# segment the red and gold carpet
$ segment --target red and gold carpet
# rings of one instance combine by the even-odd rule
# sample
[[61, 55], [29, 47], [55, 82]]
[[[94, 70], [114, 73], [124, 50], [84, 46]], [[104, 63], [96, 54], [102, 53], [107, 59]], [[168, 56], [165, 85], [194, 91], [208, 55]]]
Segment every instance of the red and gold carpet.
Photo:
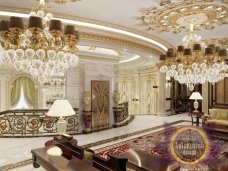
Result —
[[[185, 126], [178, 126], [174, 127], [170, 127], [160, 131], [152, 133], [149, 133], [145, 135], [134, 138], [109, 146], [99, 149], [95, 150], [95, 153], [100, 156], [107, 159], [109, 154], [120, 154], [130, 149], [130, 148], [142, 150], [148, 153], [154, 154], [170, 160], [176, 160], [172, 157], [171, 153], [170, 144], [171, 139], [175, 132], [184, 127]], [[202, 171], [207, 170], [208, 166], [208, 164], [218, 157], [223, 153], [228, 151], [228, 142], [223, 140], [217, 139], [210, 135], [210, 133], [206, 132], [207, 137], [209, 142], [208, 148], [208, 152], [205, 158], [199, 162], [191, 165], [180, 163], [181, 165], [182, 170], [189, 171]], [[200, 129], [202, 128], [198, 128], [196, 129]]]

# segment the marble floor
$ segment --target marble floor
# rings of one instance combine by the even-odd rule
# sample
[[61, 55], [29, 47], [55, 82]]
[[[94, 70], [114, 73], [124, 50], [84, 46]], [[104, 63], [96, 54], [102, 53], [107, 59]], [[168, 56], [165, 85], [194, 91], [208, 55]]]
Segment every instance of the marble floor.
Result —
[[[152, 115], [148, 115], [136, 116], [132, 122], [126, 126], [106, 130], [89, 134], [74, 135], [74, 138], [78, 140], [78, 145], [85, 145], [91, 143], [116, 137], [127, 134], [129, 134], [146, 129], [156, 127], [154, 128], [159, 128], [152, 131], [157, 131], [160, 129], [159, 126], [163, 126], [173, 122], [179, 121], [181, 120], [190, 121], [191, 117], [186, 114], [181, 114], [168, 116], [164, 117]], [[33, 138], [0, 138], [0, 170], [4, 166], [12, 164], [29, 159], [32, 157], [31, 153], [31, 149], [35, 149], [38, 148], [43, 147], [45, 142], [51, 139], [51, 137], [35, 137]], [[25, 166], [10, 170], [21, 171], [29, 171], [36, 170], [38, 171], [43, 170], [42, 168], [34, 169], [31, 164]], [[99, 145], [95, 147], [91, 147], [94, 149], [109, 145], [118, 142], [125, 140], [125, 139], [115, 141], [111, 141], [105, 144]], [[184, 122], [185, 125], [189, 125], [191, 122]], [[179, 123], [182, 124], [184, 123]]]

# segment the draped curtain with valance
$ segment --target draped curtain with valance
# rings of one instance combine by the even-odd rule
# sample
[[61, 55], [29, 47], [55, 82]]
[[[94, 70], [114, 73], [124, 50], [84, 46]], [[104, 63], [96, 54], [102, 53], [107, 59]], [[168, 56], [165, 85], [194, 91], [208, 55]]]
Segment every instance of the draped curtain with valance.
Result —
[[23, 87], [25, 100], [28, 105], [33, 108], [37, 107], [36, 106], [36, 97], [37, 99], [36, 93], [37, 95], [36, 90], [34, 82], [28, 77], [24, 76], [22, 76], [12, 82], [11, 85], [10, 97], [11, 107], [13, 107], [17, 105], [19, 101], [21, 96], [21, 90], [23, 85]]

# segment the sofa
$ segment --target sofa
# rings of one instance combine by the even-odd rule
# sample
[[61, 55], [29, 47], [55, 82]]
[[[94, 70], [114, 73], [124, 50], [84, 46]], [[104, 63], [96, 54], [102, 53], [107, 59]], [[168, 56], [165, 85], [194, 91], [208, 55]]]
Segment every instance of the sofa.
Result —
[[203, 121], [203, 127], [206, 129], [216, 131], [228, 133], [228, 109], [224, 109], [212, 108], [214, 109], [209, 109], [209, 114], [208, 116], [204, 116]]

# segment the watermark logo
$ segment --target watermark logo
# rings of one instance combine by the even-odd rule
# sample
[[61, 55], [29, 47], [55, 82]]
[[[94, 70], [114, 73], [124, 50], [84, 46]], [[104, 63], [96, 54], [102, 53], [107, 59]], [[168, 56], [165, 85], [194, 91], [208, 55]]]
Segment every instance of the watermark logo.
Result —
[[185, 128], [180, 129], [175, 132], [171, 139], [170, 146], [171, 153], [175, 160], [176, 160], [181, 163], [186, 164], [194, 164], [204, 160], [208, 153], [208, 139], [205, 132], [202, 130], [198, 128], [189, 127], [185, 127]]

